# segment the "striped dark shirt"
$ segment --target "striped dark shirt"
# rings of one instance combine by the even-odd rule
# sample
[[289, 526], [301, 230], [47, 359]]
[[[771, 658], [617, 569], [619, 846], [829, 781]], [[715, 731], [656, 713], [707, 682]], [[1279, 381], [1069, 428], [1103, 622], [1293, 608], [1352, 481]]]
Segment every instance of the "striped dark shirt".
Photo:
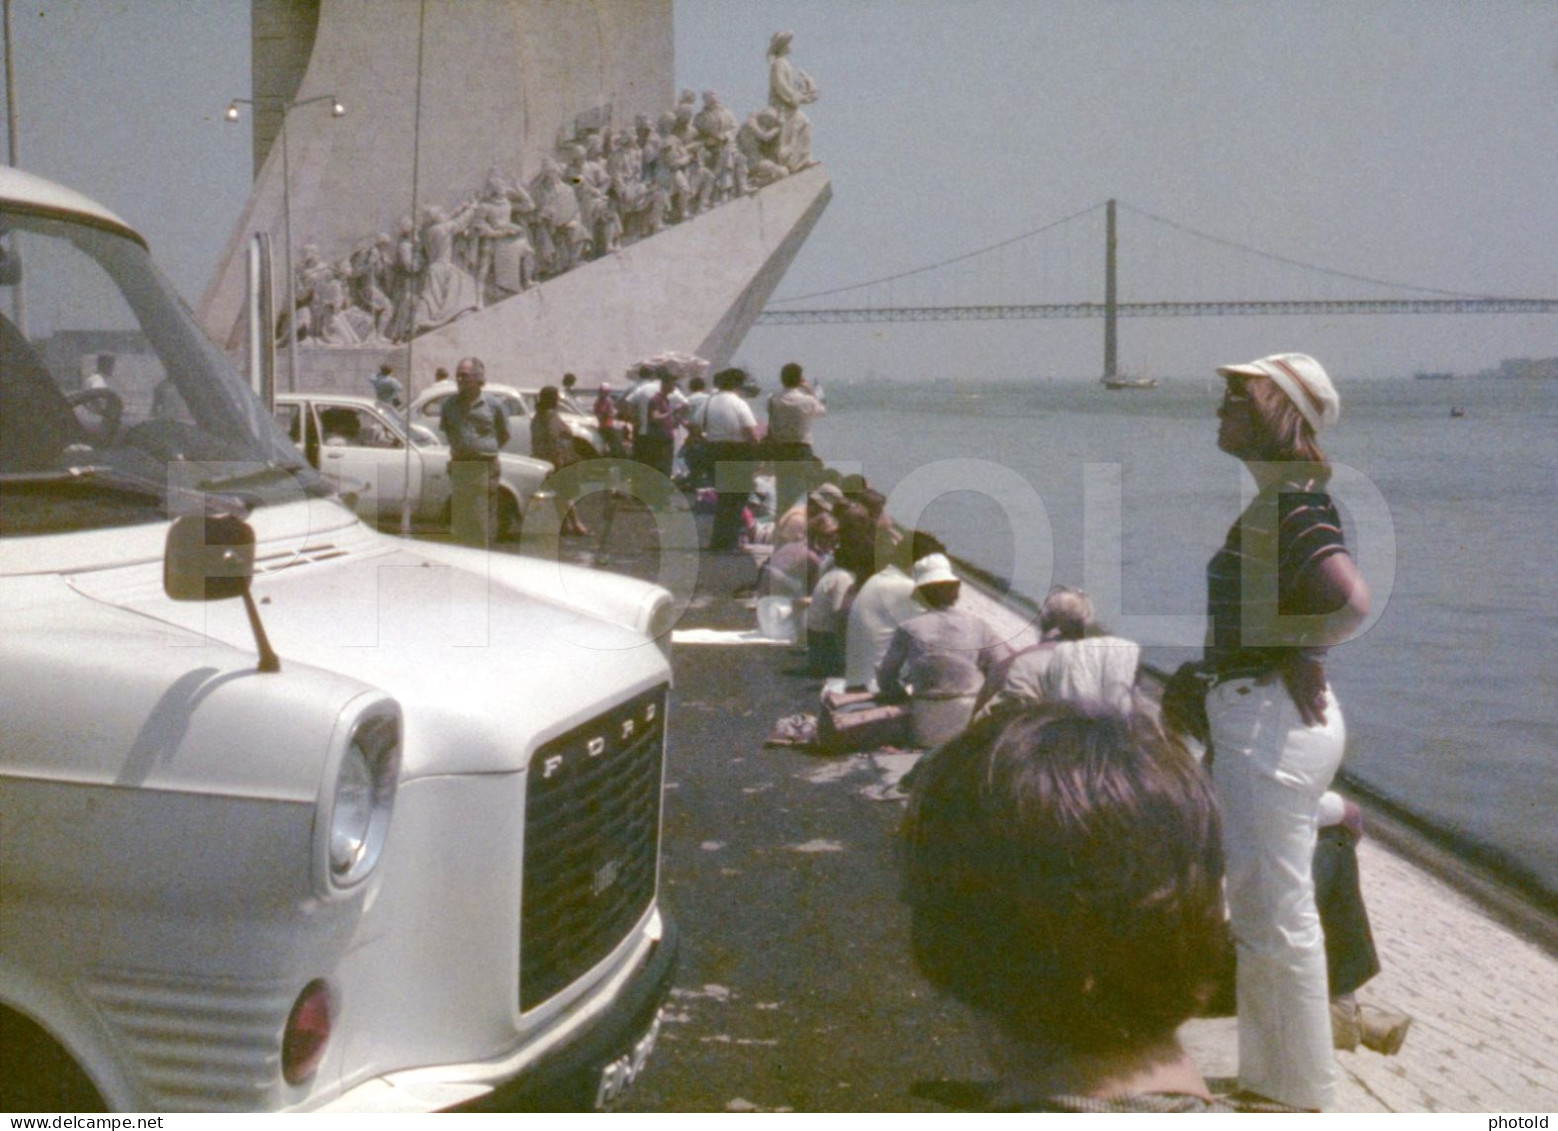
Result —
[[1208, 633], [1205, 654], [1206, 667], [1222, 680], [1266, 675], [1294, 648], [1312, 647], [1307, 630], [1318, 627], [1312, 619], [1332, 611], [1305, 607], [1299, 592], [1308, 574], [1330, 555], [1347, 552], [1335, 504], [1321, 487], [1312, 481], [1299, 485], [1289, 484], [1260, 493], [1231, 527], [1224, 544], [1208, 563]]

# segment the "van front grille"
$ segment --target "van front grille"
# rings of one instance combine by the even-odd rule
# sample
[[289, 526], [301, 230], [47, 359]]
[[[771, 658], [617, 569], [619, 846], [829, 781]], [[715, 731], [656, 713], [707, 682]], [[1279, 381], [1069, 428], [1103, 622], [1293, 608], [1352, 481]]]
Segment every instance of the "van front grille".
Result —
[[643, 916], [654, 897], [657, 880], [667, 688], [663, 686], [643, 694], [538, 749], [528, 770], [520, 944], [519, 998], [522, 1012], [536, 1007], [570, 984], [611, 953]]

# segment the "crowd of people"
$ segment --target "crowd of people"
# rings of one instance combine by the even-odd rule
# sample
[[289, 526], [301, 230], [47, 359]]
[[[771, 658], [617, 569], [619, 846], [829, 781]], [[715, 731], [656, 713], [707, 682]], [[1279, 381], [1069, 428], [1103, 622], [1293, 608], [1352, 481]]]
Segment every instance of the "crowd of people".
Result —
[[[897, 531], [863, 480], [825, 482], [776, 520], [763, 591], [803, 604], [809, 671], [844, 691], [820, 709], [903, 704], [900, 744], [928, 750], [910, 776], [906, 898], [913, 912], [915, 961], [930, 980], [989, 1020], [1004, 1080], [994, 1106], [1015, 1110], [1325, 1110], [1336, 1103], [1334, 1049], [1400, 1050], [1411, 1018], [1358, 1002], [1355, 991], [1380, 970], [1358, 878], [1359, 808], [1330, 789], [1345, 743], [1341, 714], [1324, 673], [1326, 650], [1355, 632], [1368, 611], [1369, 593], [1344, 543], [1318, 437], [1339, 415], [1339, 399], [1326, 371], [1307, 355], [1285, 354], [1219, 370], [1226, 381], [1217, 445], [1245, 463], [1260, 489], [1209, 564], [1206, 653], [1170, 677], [1142, 669], [1140, 647], [1103, 629], [1085, 592], [1058, 585], [1038, 609], [1038, 641], [1020, 649], [967, 602], [947, 548], [925, 531]], [[1173, 1035], [1191, 1015], [1222, 1011], [1238, 1014], [1239, 1092], [1215, 1099]], [[1154, 679], [1165, 685], [1160, 699], [1142, 691]]]
[[[927, 751], [910, 776], [906, 897], [913, 915], [915, 960], [926, 977], [988, 1019], [1004, 1078], [995, 1105], [1016, 1110], [1326, 1110], [1336, 1099], [1334, 1048], [1398, 1052], [1411, 1018], [1359, 1003], [1355, 991], [1380, 969], [1358, 879], [1359, 808], [1330, 789], [1345, 743], [1344, 721], [1325, 675], [1326, 649], [1352, 636], [1367, 614], [1370, 596], [1344, 541], [1318, 436], [1339, 417], [1340, 400], [1325, 370], [1307, 355], [1281, 354], [1218, 370], [1225, 379], [1217, 446], [1244, 463], [1260, 488], [1207, 566], [1208, 632], [1203, 656], [1168, 676], [1142, 666], [1140, 646], [1102, 628], [1085, 591], [1056, 585], [1037, 609], [1037, 640], [1021, 648], [968, 597], [947, 547], [927, 530], [899, 530], [866, 479], [828, 470], [812, 450], [811, 424], [827, 411], [798, 363], [785, 365], [760, 426], [747, 372], [725, 368], [706, 385], [670, 363], [645, 362], [623, 396], [602, 385], [595, 407], [599, 425], [662, 482], [711, 501], [710, 551], [753, 550], [764, 559], [753, 595], [788, 602], [803, 629], [808, 674], [824, 682], [823, 711], [866, 703], [896, 725], [894, 742]], [[1215, 1099], [1173, 1035], [1192, 1014], [1237, 1012], [1240, 1092]], [[879, 745], [883, 730], [859, 730]]]

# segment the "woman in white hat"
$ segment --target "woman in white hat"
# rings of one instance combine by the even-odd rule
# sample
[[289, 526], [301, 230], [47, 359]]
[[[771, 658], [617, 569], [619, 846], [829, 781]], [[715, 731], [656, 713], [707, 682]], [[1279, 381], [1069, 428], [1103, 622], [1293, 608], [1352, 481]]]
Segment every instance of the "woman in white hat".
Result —
[[877, 671], [880, 699], [888, 702], [910, 700], [913, 745], [928, 748], [936, 747], [963, 731], [970, 721], [977, 696], [992, 665], [1005, 660], [1011, 649], [991, 625], [976, 614], [958, 606], [961, 584], [945, 554], [931, 553], [915, 561], [913, 568], [914, 601], [926, 610], [898, 625]]
[[[1223, 808], [1228, 904], [1236, 947], [1241, 1089], [1301, 1109], [1326, 1109], [1335, 1103], [1335, 1074], [1324, 940], [1315, 903], [1311, 864], [1316, 841], [1319, 803], [1342, 759], [1345, 725], [1324, 673], [1325, 650], [1351, 636], [1367, 615], [1370, 594], [1345, 546], [1338, 513], [1325, 489], [1331, 470], [1316, 437], [1339, 416], [1339, 396], [1322, 366], [1305, 354], [1281, 354], [1217, 370], [1228, 381], [1219, 415], [1218, 447], [1243, 461], [1260, 488], [1208, 565], [1208, 631], [1202, 674], [1211, 773]], [[1172, 717], [1180, 685], [1165, 704]]]

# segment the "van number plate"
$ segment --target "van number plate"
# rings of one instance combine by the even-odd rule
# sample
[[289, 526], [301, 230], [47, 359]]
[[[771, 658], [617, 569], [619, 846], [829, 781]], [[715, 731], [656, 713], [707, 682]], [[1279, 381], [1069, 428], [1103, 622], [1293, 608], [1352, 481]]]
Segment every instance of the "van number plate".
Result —
[[605, 1108], [619, 1099], [634, 1082], [647, 1063], [653, 1051], [661, 1026], [660, 1017], [657, 1013], [650, 1027], [635, 1043], [631, 1049], [602, 1067], [600, 1074], [594, 1106], [598, 1109]]

